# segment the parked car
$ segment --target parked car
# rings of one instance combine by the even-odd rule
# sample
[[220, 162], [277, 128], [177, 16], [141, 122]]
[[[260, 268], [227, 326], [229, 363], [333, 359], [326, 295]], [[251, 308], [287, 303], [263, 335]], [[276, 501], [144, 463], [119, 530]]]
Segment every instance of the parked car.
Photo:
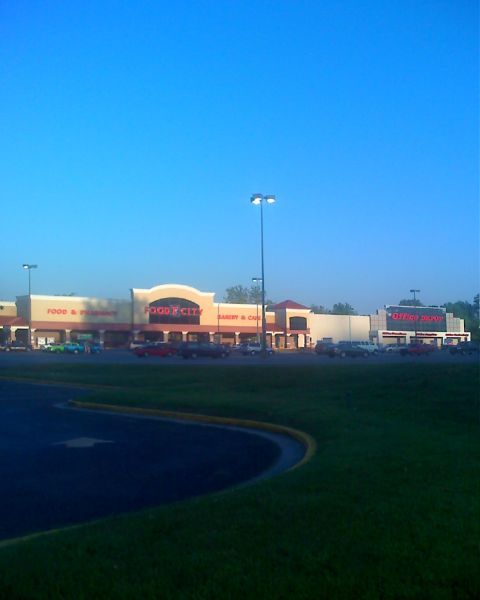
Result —
[[148, 344], [148, 342], [137, 340], [132, 340], [129, 344], [129, 349], [131, 350], [135, 350], [136, 348], [144, 346]]
[[157, 356], [166, 357], [173, 356], [177, 353], [177, 349], [174, 345], [166, 343], [150, 343], [152, 344], [147, 344], [134, 348], [133, 353], [140, 358], [143, 358], [151, 356]]
[[390, 344], [385, 347], [385, 353], [392, 354], [400, 353], [404, 350], [408, 348], [406, 344]]
[[480, 348], [479, 342], [472, 341], [468, 342], [461, 342], [454, 346], [450, 347], [450, 353], [453, 354], [464, 355], [479, 354]]
[[430, 354], [436, 350], [436, 346], [433, 344], [411, 343], [406, 346], [406, 348], [402, 349], [400, 353], [404, 356], [409, 355], [417, 356], [426, 355]]
[[333, 342], [317, 341], [315, 348], [315, 353], [318, 355], [330, 355], [331, 352], [335, 350], [335, 345]]
[[364, 349], [370, 354], [378, 354], [379, 350], [378, 344], [377, 344], [373, 342], [364, 340], [360, 341], [356, 340], [351, 340], [353, 341], [341, 341], [338, 343], [343, 344], [352, 344], [358, 346], [359, 346]]
[[231, 353], [242, 353], [243, 349], [245, 346], [245, 344], [235, 344], [229, 346], [229, 349]]
[[50, 347], [48, 351], [52, 353], [63, 353], [65, 349], [65, 342], [56, 342], [58, 343], [53, 343]]
[[101, 343], [99, 342], [90, 341], [88, 342], [83, 343], [84, 347], [85, 353], [98, 354], [102, 352], [103, 351], [103, 347]]
[[332, 348], [329, 354], [330, 357], [337, 357], [341, 358], [350, 357], [368, 357], [371, 353], [365, 348], [355, 343], [351, 342], [340, 342]]
[[48, 342], [46, 343], [41, 345], [40, 350], [44, 352], [48, 352], [50, 351], [52, 346], [56, 344], [56, 342]]
[[21, 341], [13, 341], [2, 345], [1, 350], [6, 351], [4, 352], [17, 351], [28, 351], [32, 350], [32, 347]]
[[63, 352], [66, 353], [75, 354], [84, 353], [85, 349], [84, 345], [76, 342], [67, 342], [63, 344]]
[[230, 352], [227, 346], [210, 342], [184, 342], [179, 345], [178, 354], [184, 358], [210, 357], [215, 358], [224, 358], [228, 356]]
[[[242, 344], [241, 352], [244, 356], [249, 355], [254, 356], [262, 353], [262, 345], [258, 343], [248, 343], [243, 345]], [[266, 349], [268, 355], [273, 355], [274, 351], [272, 348], [267, 346]]]

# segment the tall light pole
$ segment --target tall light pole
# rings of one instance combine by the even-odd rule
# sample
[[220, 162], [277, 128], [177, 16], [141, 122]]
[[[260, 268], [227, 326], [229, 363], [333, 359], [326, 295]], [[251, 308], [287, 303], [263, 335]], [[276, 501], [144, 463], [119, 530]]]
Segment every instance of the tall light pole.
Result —
[[32, 311], [31, 310], [31, 269], [37, 269], [39, 265], [33, 264], [28, 264], [26, 263], [21, 266], [28, 271], [28, 346], [30, 346], [32, 341], [31, 338], [31, 315]]
[[263, 227], [263, 203], [271, 204], [275, 203], [276, 200], [274, 195], [265, 195], [257, 193], [252, 195], [250, 200], [253, 205], [260, 205], [261, 225], [261, 269], [262, 291], [262, 343], [261, 341], [262, 349], [262, 354], [263, 358], [267, 358], [266, 343], [266, 325], [265, 302], [265, 288], [264, 265], [264, 250]]
[[[416, 306], [416, 293], [420, 293], [420, 290], [418, 289], [411, 289], [410, 292], [413, 293], [413, 299], [415, 308]], [[417, 342], [417, 318], [415, 318], [415, 342]], [[418, 317], [418, 311], [416, 311], [416, 315], [414, 316]]]
[[257, 342], [258, 344], [260, 342], [259, 329], [258, 304], [258, 283], [262, 281], [262, 278], [254, 277], [253, 276], [252, 281], [252, 282], [256, 284], [257, 291], [256, 292], [256, 327], [257, 332], [256, 334]]

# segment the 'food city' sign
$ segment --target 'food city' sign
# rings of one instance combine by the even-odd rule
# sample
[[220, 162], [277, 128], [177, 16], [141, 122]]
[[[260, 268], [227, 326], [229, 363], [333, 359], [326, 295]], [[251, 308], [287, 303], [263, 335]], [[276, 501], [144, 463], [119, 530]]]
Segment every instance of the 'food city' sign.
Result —
[[203, 309], [196, 307], [184, 307], [171, 305], [169, 306], [145, 306], [144, 311], [149, 314], [159, 315], [163, 315], [176, 317], [187, 316], [199, 316], [203, 313]]
[[197, 304], [189, 300], [180, 298], [163, 298], [154, 301], [144, 307], [144, 314], [148, 315], [149, 323], [156, 324], [199, 324], [203, 309]]

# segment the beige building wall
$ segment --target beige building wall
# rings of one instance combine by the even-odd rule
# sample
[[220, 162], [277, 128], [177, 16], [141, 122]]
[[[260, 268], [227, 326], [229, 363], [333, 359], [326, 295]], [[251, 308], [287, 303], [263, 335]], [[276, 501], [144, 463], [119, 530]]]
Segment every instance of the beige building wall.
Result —
[[370, 329], [370, 317], [367, 315], [342, 315], [320, 314], [312, 314], [310, 320], [310, 333], [313, 343], [324, 338], [331, 338], [333, 342], [346, 341], [368, 341]]
[[[32, 312], [31, 319], [33, 324], [35, 322], [45, 324], [63, 323], [72, 325], [86, 323], [91, 324], [93, 328], [97, 324], [114, 324], [129, 323], [131, 310], [129, 300], [113, 300], [89, 297], [55, 296], [32, 295]], [[28, 319], [28, 296], [17, 297], [17, 304], [19, 313], [24, 319]]]
[[17, 315], [17, 307], [15, 302], [8, 301], [4, 301], [0, 300], [0, 317], [16, 317]]

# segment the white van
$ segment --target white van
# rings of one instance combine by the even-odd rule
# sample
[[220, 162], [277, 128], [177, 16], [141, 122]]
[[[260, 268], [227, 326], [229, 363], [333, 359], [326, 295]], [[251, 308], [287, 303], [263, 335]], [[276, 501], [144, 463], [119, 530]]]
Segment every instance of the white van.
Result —
[[369, 341], [364, 341], [352, 340], [351, 342], [347, 341], [342, 341], [339, 343], [349, 343], [357, 345], [363, 348], [368, 352], [375, 355], [379, 353], [379, 348], [377, 344], [373, 342]]

